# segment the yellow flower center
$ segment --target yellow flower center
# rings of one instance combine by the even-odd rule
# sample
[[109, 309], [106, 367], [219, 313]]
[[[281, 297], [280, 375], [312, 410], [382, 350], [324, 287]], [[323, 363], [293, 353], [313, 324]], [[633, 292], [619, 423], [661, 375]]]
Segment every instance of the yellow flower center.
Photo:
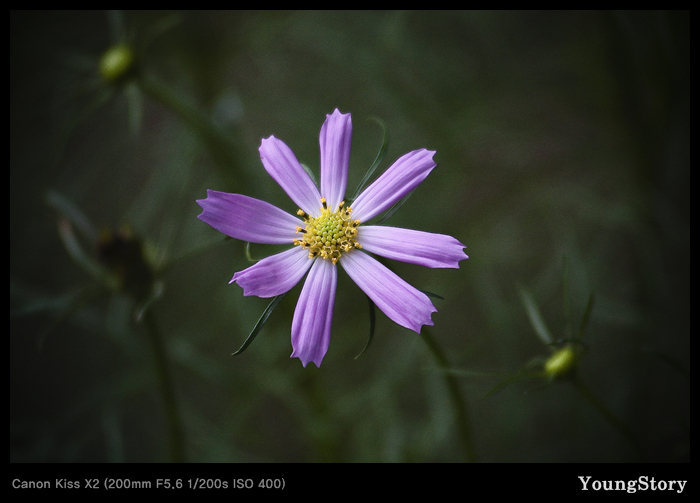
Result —
[[298, 245], [309, 250], [309, 259], [319, 257], [331, 260], [335, 265], [343, 252], [347, 252], [354, 248], [361, 248], [361, 244], [356, 241], [357, 230], [360, 220], [351, 220], [352, 207], [344, 208], [344, 201], [340, 203], [337, 211], [333, 212], [327, 206], [325, 198], [321, 198], [322, 207], [320, 216], [316, 217], [310, 216], [301, 209], [296, 213], [304, 219], [305, 228], [297, 227], [297, 232], [302, 234], [301, 239], [294, 239], [294, 245]]

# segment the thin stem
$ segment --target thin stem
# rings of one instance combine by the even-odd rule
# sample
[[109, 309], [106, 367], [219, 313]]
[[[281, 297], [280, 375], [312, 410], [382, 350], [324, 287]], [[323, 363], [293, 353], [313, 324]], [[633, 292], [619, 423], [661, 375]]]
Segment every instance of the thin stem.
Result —
[[430, 333], [427, 327], [423, 326], [420, 333], [422, 338], [433, 355], [442, 373], [454, 407], [455, 420], [459, 433], [465, 457], [467, 462], [473, 462], [475, 458], [474, 448], [471, 433], [470, 421], [466, 403], [462, 395], [455, 375], [449, 371], [449, 364], [443, 352], [435, 340]]
[[575, 377], [569, 380], [580, 394], [604, 416], [630, 443], [638, 459], [642, 459], [641, 449], [638, 443], [626, 425], [615, 416], [612, 412], [598, 397], [593, 394], [589, 388], [582, 383], [580, 379]]
[[168, 426], [170, 439], [171, 460], [174, 462], [184, 462], [184, 438], [182, 425], [175, 397], [174, 389], [172, 380], [167, 362], [167, 358], [162, 336], [159, 330], [152, 311], [149, 309], [144, 314], [144, 322], [152, 347], [154, 355], [154, 363], [159, 382], [164, 403]]
[[[237, 131], [223, 131], [215, 125], [209, 116], [168, 87], [149, 77], [141, 76], [137, 82], [143, 93], [171, 111], [176, 115], [196, 133], [208, 148], [226, 176], [230, 178], [235, 177], [234, 173], [239, 172], [238, 168], [247, 162], [247, 156], [241, 145], [240, 136]], [[236, 178], [232, 181], [239, 185], [245, 182]]]

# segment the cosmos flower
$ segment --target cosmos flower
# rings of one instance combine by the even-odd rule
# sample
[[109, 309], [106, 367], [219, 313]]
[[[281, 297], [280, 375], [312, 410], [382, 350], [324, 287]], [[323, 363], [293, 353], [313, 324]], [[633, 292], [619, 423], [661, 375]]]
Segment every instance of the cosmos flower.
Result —
[[293, 350], [291, 357], [298, 357], [305, 368], [310, 361], [319, 367], [329, 346], [339, 264], [380, 310], [398, 324], [419, 333], [423, 325], [434, 325], [430, 315], [437, 311], [427, 295], [410, 285], [374, 258], [369, 253], [395, 260], [435, 268], [458, 268], [458, 261], [468, 258], [463, 250], [465, 246], [451, 236], [388, 226], [364, 224], [387, 210], [415, 189], [436, 165], [433, 159], [434, 151], [419, 149], [403, 155], [348, 205], [344, 200], [346, 189], [352, 131], [351, 116], [336, 109], [326, 120], [320, 131], [320, 190], [286, 144], [273, 136], [262, 140], [259, 151], [265, 169], [299, 208], [296, 217], [269, 203], [243, 195], [208, 190], [206, 199], [197, 201], [204, 211], [197, 217], [224, 234], [243, 241], [265, 244], [290, 244], [290, 249], [264, 258], [245, 270], [236, 272], [231, 280], [243, 288], [244, 295], [271, 298], [288, 292], [308, 273], [293, 315], [291, 334]]

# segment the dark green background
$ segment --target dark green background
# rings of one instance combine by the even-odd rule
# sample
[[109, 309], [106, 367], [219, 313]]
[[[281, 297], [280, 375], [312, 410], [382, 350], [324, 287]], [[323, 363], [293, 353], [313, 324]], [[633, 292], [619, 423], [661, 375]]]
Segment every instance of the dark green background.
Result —
[[[303, 163], [318, 170], [318, 133], [326, 115], [337, 108], [353, 114], [354, 133], [349, 190], [353, 189], [375, 157], [382, 132], [368, 117], [381, 118], [391, 137], [383, 169], [405, 152], [423, 147], [435, 150], [438, 166], [388, 224], [453, 235], [469, 248], [459, 270], [434, 270], [393, 262], [394, 270], [416, 287], [441, 294], [431, 333], [445, 351], [469, 407], [478, 461], [689, 461], [689, 12], [333, 12], [11, 12], [10, 123], [10, 461], [155, 461], [168, 459], [165, 419], [143, 326], [131, 323], [132, 301], [119, 293], [81, 307], [55, 324], [70, 308], [69, 295], [96, 283], [68, 255], [58, 235], [56, 210], [45, 199], [54, 190], [81, 209], [96, 227], [115, 228], [127, 222], [170, 267], [163, 276], [164, 294], [151, 309], [165, 337], [185, 429], [187, 458], [193, 461], [461, 461], [462, 457], [442, 376], [420, 337], [378, 314], [375, 337], [368, 351], [356, 360], [368, 337], [367, 299], [341, 271], [330, 348], [320, 369], [289, 358], [291, 318], [300, 286], [287, 295], [253, 344], [242, 354], [232, 358], [268, 302], [246, 296], [229, 278], [247, 265], [242, 242], [224, 239], [196, 217], [207, 188], [248, 194], [293, 212], [297, 209], [265, 172], [257, 154], [260, 139], [273, 134], [287, 143]], [[530, 290], [555, 338], [566, 334], [561, 288], [566, 257], [572, 327], [578, 327], [590, 292], [596, 296], [578, 376], [628, 427], [642, 447], [639, 457], [625, 438], [568, 384], [521, 380], [485, 397], [497, 383], [549, 351], [536, 336], [517, 291]], [[219, 128], [232, 145], [221, 150], [159, 99], [100, 82], [96, 67], [101, 54], [122, 36], [135, 47], [141, 72], [170, 89]], [[272, 253], [272, 247], [254, 245], [254, 257]]]

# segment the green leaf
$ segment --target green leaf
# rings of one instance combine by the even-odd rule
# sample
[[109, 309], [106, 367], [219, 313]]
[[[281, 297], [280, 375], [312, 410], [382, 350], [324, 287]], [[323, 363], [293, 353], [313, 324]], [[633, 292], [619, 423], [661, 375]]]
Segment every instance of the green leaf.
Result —
[[74, 203], [57, 191], [53, 190], [48, 190], [46, 197], [47, 203], [75, 226], [92, 245], [96, 244], [98, 237], [98, 232], [85, 214]]
[[234, 356], [241, 353], [252, 343], [254, 339], [261, 330], [272, 312], [285, 295], [286, 294], [280, 294], [273, 299], [263, 312], [253, 329], [240, 348], [231, 355]]

